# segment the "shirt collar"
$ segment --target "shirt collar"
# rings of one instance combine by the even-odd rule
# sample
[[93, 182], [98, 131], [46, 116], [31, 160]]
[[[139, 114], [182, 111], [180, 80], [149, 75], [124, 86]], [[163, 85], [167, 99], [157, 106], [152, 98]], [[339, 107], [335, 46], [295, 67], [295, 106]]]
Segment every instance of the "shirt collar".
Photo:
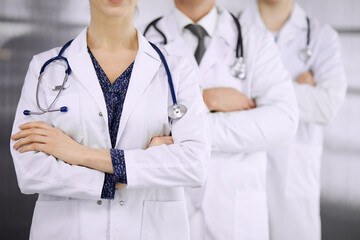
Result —
[[307, 27], [307, 22], [306, 20], [307, 16], [303, 9], [296, 3], [294, 3], [293, 9], [290, 18], [288, 19], [288, 23], [289, 22], [295, 26], [301, 29], [306, 29]]
[[[299, 28], [304, 29], [302, 28], [307, 28], [306, 15], [304, 11], [298, 4], [294, 2], [293, 8], [290, 16], [284, 25], [283, 28], [287, 25], [292, 25]], [[260, 14], [260, 12], [259, 8], [258, 1], [254, 1], [252, 6], [251, 7], [253, 8], [255, 15], [255, 21], [258, 25], [263, 27], [263, 28], [267, 29]]]
[[[210, 38], [211, 37], [212, 37], [215, 31], [218, 19], [218, 15], [217, 8], [213, 6], [212, 10], [198, 21], [197, 24], [202, 26], [206, 31]], [[176, 8], [175, 11], [176, 20], [178, 25], [179, 31], [182, 32], [187, 25], [190, 24], [194, 24], [194, 22], [188, 17], [186, 15]]]

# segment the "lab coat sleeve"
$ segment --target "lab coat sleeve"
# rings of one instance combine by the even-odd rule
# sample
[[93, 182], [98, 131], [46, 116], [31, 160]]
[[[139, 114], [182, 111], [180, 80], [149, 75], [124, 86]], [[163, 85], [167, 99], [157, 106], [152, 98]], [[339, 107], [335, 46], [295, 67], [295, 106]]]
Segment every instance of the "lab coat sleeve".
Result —
[[257, 107], [250, 110], [225, 113], [221, 112], [208, 114], [212, 135], [212, 150], [223, 152], [241, 152], [245, 153], [255, 151], [264, 151], [285, 144], [291, 140], [296, 131], [298, 120], [298, 114], [294, 90], [288, 73], [284, 68], [281, 62], [277, 47], [269, 33], [263, 36], [259, 35], [261, 41], [257, 50], [254, 62], [254, 72], [251, 81], [251, 87], [252, 95], [256, 101]]
[[205, 179], [205, 163], [208, 159], [210, 155], [210, 140], [207, 131], [207, 126], [205, 108], [199, 89], [198, 78], [192, 66], [183, 58], [177, 64], [179, 68], [179, 83], [177, 91], [177, 101], [187, 107], [187, 112], [180, 120], [173, 120], [171, 128], [172, 136], [174, 144], [168, 146], [164, 145], [152, 147], [145, 150], [139, 149], [125, 150], [125, 156], [127, 176], [127, 188], [152, 187], [192, 187], [201, 186]]
[[316, 49], [313, 55], [314, 61], [311, 65], [311, 69], [314, 74], [315, 87], [305, 84], [299, 84], [294, 81], [294, 85], [298, 102], [300, 119], [303, 121], [321, 124], [327, 124], [334, 116], [337, 113], [345, 98], [347, 84], [345, 74], [341, 53], [341, 47], [338, 35], [330, 26], [326, 26], [320, 31]]
[[[50, 155], [40, 152], [33, 151], [22, 153], [13, 149], [14, 141], [10, 141], [10, 148], [14, 163], [19, 187], [22, 193], [27, 194], [32, 194], [37, 193], [57, 196], [90, 199], [99, 199], [100, 197], [104, 181], [104, 173], [84, 167], [70, 165]], [[16, 113], [12, 134], [19, 132], [19, 125], [27, 122], [40, 121], [50, 124], [47, 114], [36, 116], [37, 115], [24, 116], [22, 112], [26, 109], [37, 111], [38, 109], [35, 96], [36, 92], [37, 79], [41, 66], [35, 56], [30, 64], [22, 90]], [[45, 97], [40, 92], [39, 97]]]

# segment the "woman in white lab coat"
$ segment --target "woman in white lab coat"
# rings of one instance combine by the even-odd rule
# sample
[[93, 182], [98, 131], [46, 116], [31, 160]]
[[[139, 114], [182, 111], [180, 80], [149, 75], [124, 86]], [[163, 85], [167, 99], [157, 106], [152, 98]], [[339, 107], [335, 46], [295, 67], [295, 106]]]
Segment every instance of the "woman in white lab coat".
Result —
[[[212, 136], [212, 152], [208, 167], [207, 181], [203, 189], [190, 189], [187, 193], [191, 233], [194, 240], [210, 239], [219, 240], [227, 239], [264, 240], [268, 239], [268, 220], [266, 198], [266, 151], [272, 148], [286, 143], [294, 136], [297, 124], [297, 112], [295, 96], [289, 75], [282, 65], [276, 45], [272, 41], [270, 34], [256, 27], [241, 24], [242, 29], [244, 57], [247, 68], [247, 74], [245, 79], [241, 79], [231, 74], [230, 70], [236, 59], [236, 48], [239, 35], [234, 19], [227, 10], [216, 6], [214, 0], [191, 1], [175, 0], [176, 9], [167, 14], [157, 22], [156, 27], [167, 37], [167, 42], [164, 46], [164, 40], [160, 33], [153, 27], [148, 28], [147, 38], [157, 44], [162, 45], [169, 54], [185, 56], [195, 65], [199, 65], [201, 76], [200, 86], [203, 90], [203, 98], [210, 111], [207, 115], [210, 125], [209, 131]], [[188, 29], [188, 23], [202, 26], [207, 33], [204, 40], [206, 49], [199, 64], [194, 56], [198, 42], [197, 38]]]
[[[133, 26], [133, 15], [137, 1], [91, 0], [91, 25], [77, 36], [63, 54], [68, 60], [72, 71], [59, 98], [53, 108], [68, 106], [68, 112], [57, 112], [26, 116], [22, 113], [26, 109], [37, 111], [36, 88], [40, 69], [47, 60], [58, 55], [60, 48], [53, 49], [33, 57], [24, 84], [15, 119], [11, 144], [11, 151], [21, 192], [27, 194], [39, 193], [39, 197], [35, 207], [31, 229], [30, 239], [97, 239], [124, 239], [131, 240], [148, 239], [161, 240], [176, 239], [181, 240], [190, 239], [183, 187], [201, 186], [204, 180], [203, 162], [208, 158], [210, 149], [205, 130], [206, 120], [196, 75], [192, 67], [183, 58], [166, 56], [172, 74], [177, 101], [187, 107], [187, 112], [181, 119], [169, 121], [167, 109], [172, 103], [166, 72], [158, 54], [149, 43]], [[59, 64], [53, 64], [46, 69], [40, 88], [39, 101], [44, 106], [49, 106], [58, 92], [64, 76], [64, 68]], [[171, 131], [173, 141], [169, 138], [168, 145], [159, 145], [156, 136], [169, 136]], [[120, 86], [121, 95], [119, 99], [115, 86]], [[102, 85], [108, 86], [110, 90], [106, 92]]]
[[[267, 177], [268, 183], [268, 199], [271, 239], [278, 240], [321, 240], [320, 209], [320, 170], [323, 145], [323, 128], [334, 116], [338, 111], [344, 100], [346, 89], [346, 81], [340, 43], [338, 35], [334, 29], [311, 18], [307, 22], [307, 16], [302, 8], [291, 0], [276, 1], [272, 0], [260, 0], [253, 3], [242, 12], [241, 21], [247, 24], [255, 25], [263, 29], [271, 31], [276, 41], [281, 54], [282, 62], [291, 75], [298, 103], [300, 121], [295, 139], [286, 147], [271, 150], [269, 154], [268, 173]], [[303, 52], [308, 46], [312, 54], [307, 60]]]

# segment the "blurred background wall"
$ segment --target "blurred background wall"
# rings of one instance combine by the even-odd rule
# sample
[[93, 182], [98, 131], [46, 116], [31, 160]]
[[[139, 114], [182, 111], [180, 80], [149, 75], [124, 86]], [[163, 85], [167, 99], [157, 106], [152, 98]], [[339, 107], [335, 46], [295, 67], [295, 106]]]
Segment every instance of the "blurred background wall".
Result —
[[[45, 0], [0, 0], [0, 105], [1, 109], [0, 120], [1, 129], [0, 134], [0, 239], [27, 239], [29, 231], [34, 204], [36, 199], [36, 195], [22, 195], [18, 188], [14, 168], [9, 152], [9, 138], [15, 110], [19, 97], [21, 88], [31, 57], [35, 54], [56, 46], [61, 46], [70, 39], [75, 37], [80, 30], [88, 24], [89, 16], [88, 0], [59, 0], [55, 1]], [[360, 107], [360, 0], [296, 0], [308, 13], [310, 17], [316, 18], [323, 22], [329, 23], [338, 30], [343, 46], [343, 53], [349, 85], [347, 97], [344, 105], [337, 117], [326, 127], [325, 140], [325, 148], [322, 167], [322, 200], [323, 240], [360, 240]], [[173, 2], [169, 0], [139, 0], [140, 13], [136, 20], [136, 25], [141, 25], [156, 17], [164, 14], [173, 7]], [[218, 4], [224, 6], [236, 14], [252, 0], [218, 0]]]

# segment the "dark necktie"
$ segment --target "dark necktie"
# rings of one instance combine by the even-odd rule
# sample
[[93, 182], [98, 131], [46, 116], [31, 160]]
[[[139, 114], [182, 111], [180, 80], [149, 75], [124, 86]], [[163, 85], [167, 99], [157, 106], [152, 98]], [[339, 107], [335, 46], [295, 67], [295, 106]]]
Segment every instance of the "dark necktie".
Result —
[[202, 58], [205, 52], [205, 36], [207, 36], [208, 35], [206, 31], [202, 26], [194, 24], [190, 24], [185, 27], [185, 28], [191, 31], [198, 39], [198, 45], [195, 52], [195, 57], [198, 64], [200, 64]]

